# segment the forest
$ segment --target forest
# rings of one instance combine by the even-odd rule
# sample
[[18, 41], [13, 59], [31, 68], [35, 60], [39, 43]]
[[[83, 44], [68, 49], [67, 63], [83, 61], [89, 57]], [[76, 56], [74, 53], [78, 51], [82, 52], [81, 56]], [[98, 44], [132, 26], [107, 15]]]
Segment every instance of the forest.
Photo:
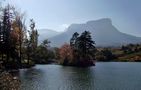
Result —
[[[55, 64], [65, 66], [81, 67], [85, 67], [96, 66], [96, 62], [141, 62], [141, 44], [132, 44], [123, 45], [116, 47], [100, 47], [96, 46], [97, 42], [93, 41], [90, 31], [83, 31], [82, 33], [74, 32], [68, 43], [64, 43], [61, 47], [54, 47], [50, 46], [51, 40], [50, 42], [47, 38], [40, 43], [38, 39], [39, 35], [38, 30], [36, 27], [36, 20], [32, 19], [28, 20], [30, 21], [28, 25], [26, 23], [26, 19], [25, 14], [19, 11], [18, 10], [18, 9], [11, 5], [6, 5], [5, 7], [1, 7], [0, 12], [0, 70], [1, 74], [0, 79], [0, 89], [11, 86], [13, 88], [19, 88], [18, 86], [20, 81], [17, 78], [13, 79], [13, 75], [8, 72], [12, 72], [20, 70], [20, 69], [31, 68], [38, 64]], [[8, 84], [3, 84], [5, 83], [10, 83]], [[3, 89], [6, 90], [10, 90], [8, 89]], [[11, 89], [14, 90], [16, 89]]]
[[24, 13], [19, 12], [14, 6], [8, 5], [4, 7], [3, 6], [1, 11], [0, 30], [0, 59], [1, 67], [5, 69], [13, 69], [28, 68], [33, 66], [37, 64], [45, 64], [54, 63], [63, 65], [76, 66], [83, 66], [81, 67], [88, 66], [94, 66], [96, 61], [140, 61], [141, 59], [140, 54], [141, 49], [141, 45], [139, 44], [135, 44], [123, 45], [119, 47], [96, 47], [96, 42], [92, 40], [91, 34], [92, 33], [88, 31], [84, 31], [84, 32], [80, 34], [76, 32], [74, 32], [74, 33], [70, 39], [70, 43], [64, 43], [64, 45], [59, 48], [60, 47], [51, 47], [50, 44], [52, 42], [47, 39], [43, 41], [43, 42], [39, 44], [38, 38], [39, 34], [38, 33], [38, 29], [36, 29], [36, 24], [34, 20], [32, 18], [30, 21], [29, 29], [28, 31], [27, 26], [25, 23], [25, 18]]

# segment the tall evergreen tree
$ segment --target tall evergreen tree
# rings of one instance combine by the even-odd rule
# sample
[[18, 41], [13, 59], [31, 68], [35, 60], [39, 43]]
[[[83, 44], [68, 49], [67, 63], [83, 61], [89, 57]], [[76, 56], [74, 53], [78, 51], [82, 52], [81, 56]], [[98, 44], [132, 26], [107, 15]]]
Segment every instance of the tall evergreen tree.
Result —
[[75, 47], [77, 39], [79, 35], [77, 32], [75, 32], [70, 40], [70, 45], [73, 49], [77, 47], [76, 46]]
[[[7, 5], [9, 6], [4, 7], [1, 14], [2, 16], [0, 22], [0, 50], [2, 56], [2, 60], [6, 63], [19, 63], [17, 64], [18, 66], [21, 62], [22, 49], [23, 41], [24, 41], [23, 39], [26, 34], [24, 33], [25, 31], [25, 24], [23, 18], [24, 16], [22, 15], [17, 11], [16, 10], [13, 6]], [[6, 60], [3, 60], [3, 55], [5, 57], [4, 59]], [[13, 58], [13, 62], [12, 60]]]
[[35, 23], [33, 19], [30, 20], [31, 24], [30, 25], [29, 38], [27, 46], [28, 44], [27, 48], [27, 52], [28, 60], [29, 62], [29, 59], [33, 59], [35, 54], [36, 48], [37, 50], [38, 40], [38, 32], [35, 28]]
[[38, 42], [38, 32], [35, 28], [35, 23], [32, 18], [31, 20], [30, 23], [31, 21], [30, 27], [31, 31], [30, 38], [31, 44], [33, 49], [37, 48]]
[[3, 62], [3, 32], [2, 27], [2, 23], [0, 21], [0, 51], [1, 59]]
[[10, 39], [11, 25], [11, 17], [12, 19], [11, 15], [12, 16], [10, 12], [10, 6], [8, 5], [5, 9], [4, 7], [3, 14], [2, 26], [2, 30], [3, 36], [2, 34], [3, 41], [2, 39], [3, 43], [2, 41], [3, 45], [3, 51], [4, 49], [3, 53], [5, 51], [7, 57], [6, 60], [8, 61], [10, 58]]
[[95, 45], [95, 43], [92, 39], [90, 34], [92, 34], [88, 31], [84, 31], [81, 35], [82, 36], [78, 37], [77, 41], [76, 45], [77, 43], [78, 50], [80, 54], [80, 58], [83, 60], [87, 60], [94, 59], [94, 54], [96, 50]]
[[[70, 40], [70, 45], [72, 49], [73, 59], [74, 59], [73, 62], [76, 63], [77, 63], [77, 62], [79, 59], [79, 55], [78, 51], [77, 42], [79, 35], [76, 31], [72, 36], [72, 38]], [[77, 60], [77, 61], [76, 62], [76, 60]]]
[[85, 65], [87, 66], [95, 64], [93, 62], [93, 61], [95, 58], [95, 51], [96, 53], [95, 43], [92, 39], [91, 34], [89, 31], [85, 31], [79, 36], [80, 35], [76, 32], [75, 32], [70, 40], [70, 45], [72, 50], [73, 58], [73, 63], [76, 65], [80, 65], [84, 66], [82, 65], [86, 66]]

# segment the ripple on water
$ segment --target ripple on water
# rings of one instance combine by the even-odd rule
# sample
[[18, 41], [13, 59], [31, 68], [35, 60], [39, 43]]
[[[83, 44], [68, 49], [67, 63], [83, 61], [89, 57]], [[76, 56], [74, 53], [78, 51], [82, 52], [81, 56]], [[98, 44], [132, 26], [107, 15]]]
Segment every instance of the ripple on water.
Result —
[[102, 63], [97, 63], [95, 67], [86, 68], [66, 67], [61, 66], [57, 65], [38, 65], [32, 69], [20, 70], [20, 78], [22, 82], [22, 90], [141, 90], [141, 77], [140, 79], [141, 73], [141, 63], [127, 63], [121, 62], [123, 63], [117, 62], [112, 62], [104, 63], [100, 62]]

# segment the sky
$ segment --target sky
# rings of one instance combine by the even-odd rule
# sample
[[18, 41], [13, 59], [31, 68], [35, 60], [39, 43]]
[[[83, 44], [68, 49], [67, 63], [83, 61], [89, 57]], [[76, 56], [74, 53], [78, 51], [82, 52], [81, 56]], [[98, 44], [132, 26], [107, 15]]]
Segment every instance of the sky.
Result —
[[141, 37], [141, 9], [140, 11], [141, 5], [141, 0], [7, 0], [6, 3], [8, 2], [9, 3], [14, 5], [18, 8], [23, 12], [26, 12], [27, 23], [30, 20], [28, 19], [33, 18], [36, 23], [36, 28], [39, 29], [50, 29], [61, 32], [62, 31], [64, 31], [70, 24], [75, 23], [86, 23], [87, 21], [100, 19], [103, 18], [111, 18], [113, 24], [119, 31], [133, 35]]

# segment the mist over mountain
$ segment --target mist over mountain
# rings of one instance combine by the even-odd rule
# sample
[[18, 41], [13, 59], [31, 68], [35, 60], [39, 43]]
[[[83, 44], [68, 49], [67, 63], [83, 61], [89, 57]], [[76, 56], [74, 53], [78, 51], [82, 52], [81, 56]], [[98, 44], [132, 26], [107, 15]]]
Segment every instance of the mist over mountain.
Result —
[[38, 30], [39, 36], [39, 43], [40, 43], [44, 40], [55, 36], [61, 33], [50, 29], [40, 29]]
[[[138, 37], [127, 34], [120, 32], [113, 24], [112, 26], [112, 22], [111, 19], [107, 18], [103, 18], [103, 19], [96, 20], [85, 22], [87, 23], [81, 24], [73, 24], [69, 26], [65, 32], [55, 35], [51, 37], [49, 37], [50, 42], [51, 40], [51, 44], [52, 46], [56, 46], [58, 47], [62, 45], [66, 42], [67, 43], [69, 43], [69, 41], [75, 31], [76, 32], [81, 33], [86, 30], [86, 31], [90, 31], [93, 39], [96, 43], [97, 46], [119, 46], [125, 44], [123, 45], [131, 43], [135, 44], [133, 43], [140, 43], [141, 41], [141, 37]], [[44, 35], [43, 36], [47, 36], [44, 32]], [[42, 36], [42, 34], [40, 35]]]

